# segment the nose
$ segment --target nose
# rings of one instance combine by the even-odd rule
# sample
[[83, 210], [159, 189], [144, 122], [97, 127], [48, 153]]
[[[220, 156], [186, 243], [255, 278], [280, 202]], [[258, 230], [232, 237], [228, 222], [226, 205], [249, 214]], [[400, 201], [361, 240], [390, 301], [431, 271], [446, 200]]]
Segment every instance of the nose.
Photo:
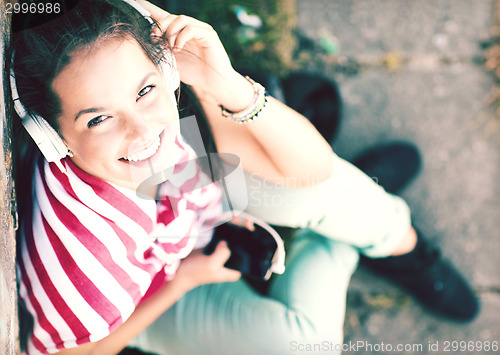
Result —
[[151, 132], [155, 125], [154, 120], [146, 115], [138, 113], [137, 111], [131, 109], [123, 112], [120, 114], [121, 120], [121, 125], [123, 130], [125, 134], [125, 138], [130, 141], [133, 141], [141, 137], [146, 137]]

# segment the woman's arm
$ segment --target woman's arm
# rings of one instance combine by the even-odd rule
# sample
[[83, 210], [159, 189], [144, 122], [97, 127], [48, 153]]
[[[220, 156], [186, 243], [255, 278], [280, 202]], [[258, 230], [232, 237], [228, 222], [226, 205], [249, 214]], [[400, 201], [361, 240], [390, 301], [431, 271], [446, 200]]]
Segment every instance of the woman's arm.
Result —
[[210, 25], [189, 17], [172, 15], [144, 0], [138, 0], [152, 15], [160, 27], [153, 30], [154, 35], [166, 37], [175, 54], [181, 79], [185, 83], [192, 86], [200, 100], [213, 129], [217, 147], [220, 152], [230, 152], [238, 155], [242, 160], [244, 168], [267, 179], [280, 181], [297, 187], [316, 183], [329, 177], [332, 171], [332, 151], [329, 145], [306, 118], [283, 104], [272, 98], [256, 120], [247, 124], [239, 125], [221, 116], [219, 105], [236, 112], [244, 109], [253, 99], [253, 88], [247, 80], [233, 69], [227, 54], [216, 33]]
[[[244, 77], [236, 73], [240, 80], [236, 79], [227, 85], [229, 91], [234, 92], [234, 99], [218, 99], [209, 94], [195, 89], [212, 128], [218, 151], [223, 152], [230, 152], [237, 155], [242, 159], [244, 168], [268, 180], [294, 187], [301, 187], [315, 184], [328, 178], [332, 172], [332, 149], [311, 123], [304, 117], [292, 109], [270, 96], [266, 106], [254, 121], [244, 124], [238, 124], [221, 115], [220, 103], [225, 107], [234, 107], [233, 111], [241, 110], [245, 105], [236, 106], [238, 101], [243, 102], [245, 98], [247, 103], [252, 100], [253, 91], [252, 87]], [[246, 91], [250, 85], [250, 96]]]
[[173, 305], [186, 293], [199, 285], [220, 282], [229, 282], [238, 280], [241, 276], [240, 272], [225, 268], [224, 264], [230, 256], [230, 251], [225, 242], [220, 242], [213, 254], [207, 256], [198, 251], [193, 252], [185, 259], [181, 263], [174, 279], [168, 282], [155, 294], [145, 301], [138, 305], [132, 314], [121, 326], [106, 337], [99, 341], [82, 345], [76, 348], [66, 349], [56, 353], [60, 355], [99, 355], [116, 354], [126, 347], [129, 342], [150, 325], [161, 315]]

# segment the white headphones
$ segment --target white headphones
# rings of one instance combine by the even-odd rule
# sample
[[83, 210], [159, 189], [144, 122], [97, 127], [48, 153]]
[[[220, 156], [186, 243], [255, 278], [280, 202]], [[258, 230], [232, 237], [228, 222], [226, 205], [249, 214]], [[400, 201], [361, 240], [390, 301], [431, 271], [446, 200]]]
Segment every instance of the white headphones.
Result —
[[[14, 54], [13, 52], [11, 64], [10, 77], [11, 92], [15, 110], [21, 119], [23, 125], [36, 144], [47, 161], [55, 163], [62, 173], [66, 173], [65, 166], [61, 163], [61, 159], [65, 158], [70, 152], [64, 141], [51, 125], [42, 117], [35, 114], [29, 114], [21, 102], [19, 97], [13, 68]], [[176, 101], [174, 92], [179, 88], [180, 82], [179, 74], [176, 68], [175, 58], [171, 51], [167, 51], [165, 55], [166, 63], [163, 62], [160, 69], [167, 84], [167, 88], [170, 88], [171, 98]], [[134, 0], [123, 0], [138, 11], [142, 15], [152, 24], [154, 23], [149, 12], [147, 11]]]

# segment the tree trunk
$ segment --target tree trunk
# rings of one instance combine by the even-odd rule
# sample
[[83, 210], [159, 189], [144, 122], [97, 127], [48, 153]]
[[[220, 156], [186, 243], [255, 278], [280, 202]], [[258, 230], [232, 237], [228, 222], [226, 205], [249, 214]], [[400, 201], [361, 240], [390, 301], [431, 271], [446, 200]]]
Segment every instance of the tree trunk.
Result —
[[[0, 157], [0, 182], [1, 186], [0, 211], [0, 307], [0, 354], [15, 354], [19, 352], [18, 344], [17, 299], [15, 267], [15, 233], [14, 229], [17, 222], [13, 184], [12, 169], [11, 126], [9, 104], [8, 76], [3, 66], [1, 73], [0, 100], [0, 138], [2, 150]], [[0, 25], [2, 32], [0, 43], [1, 62], [5, 64], [5, 54], [9, 41], [10, 25], [5, 13], [5, 0], [0, 0]]]

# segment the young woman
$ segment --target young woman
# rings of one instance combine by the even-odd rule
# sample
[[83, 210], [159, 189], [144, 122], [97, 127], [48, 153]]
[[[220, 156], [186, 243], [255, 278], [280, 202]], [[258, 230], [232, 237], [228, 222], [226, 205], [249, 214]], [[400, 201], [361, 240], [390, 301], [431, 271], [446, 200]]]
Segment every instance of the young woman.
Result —
[[[477, 312], [477, 300], [463, 279], [435, 254], [411, 226], [409, 209], [403, 200], [387, 193], [356, 168], [337, 157], [315, 128], [303, 117], [271, 97], [267, 98], [261, 86], [235, 72], [215, 31], [210, 26], [192, 18], [170, 14], [145, 1], [138, 1], [157, 22], [153, 26], [128, 3], [118, 0], [84, 0], [44, 24], [31, 28], [18, 20], [25, 29], [12, 34], [13, 69], [20, 100], [29, 114], [41, 116], [59, 133], [68, 149], [68, 155], [56, 164], [23, 151], [24, 160], [32, 169], [23, 207], [18, 252], [19, 292], [22, 305], [33, 318], [24, 340], [28, 354], [115, 354], [128, 345], [161, 354], [286, 354], [320, 346], [323, 353], [341, 352], [346, 290], [360, 253], [373, 269], [401, 284], [433, 311], [454, 320], [471, 320]], [[222, 242], [210, 256], [200, 252], [213, 225], [221, 213], [221, 188], [216, 184], [203, 184], [204, 175], [194, 163], [195, 154], [179, 133], [179, 116], [174, 93], [178, 85], [178, 77], [194, 91], [207, 117], [218, 151], [239, 155], [245, 173], [249, 213], [277, 225], [311, 228], [299, 234], [288, 251], [286, 273], [275, 277], [266, 296], [258, 294], [240, 278], [240, 273], [223, 267], [231, 252]], [[153, 170], [172, 165], [165, 182], [142, 191], [158, 200], [146, 199], [134, 193]], [[233, 121], [250, 121], [240, 125]]]

